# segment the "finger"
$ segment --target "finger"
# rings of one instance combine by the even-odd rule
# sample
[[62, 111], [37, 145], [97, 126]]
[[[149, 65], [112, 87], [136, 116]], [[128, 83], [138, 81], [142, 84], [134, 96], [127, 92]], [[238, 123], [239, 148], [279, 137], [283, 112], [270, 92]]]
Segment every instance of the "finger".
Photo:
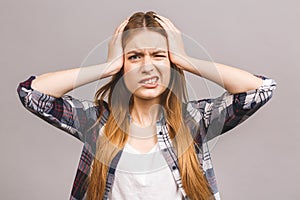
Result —
[[172, 21], [167, 18], [162, 16], [158, 16], [163, 20], [160, 21], [162, 21], [171, 29], [178, 33], [180, 33], [179, 29], [171, 22]]
[[175, 32], [180, 33], [179, 28], [178, 30], [175, 26], [169, 19], [159, 15], [154, 19], [157, 19], [163, 27], [166, 27], [171, 30]]
[[122, 31], [127, 24], [128, 22], [128, 18], [122, 22], [118, 27], [116, 31], [116, 33], [118, 33]]
[[129, 21], [128, 18], [125, 20], [115, 29], [114, 34], [114, 35], [120, 32], [120, 30], [122, 30], [128, 22]]
[[159, 20], [159, 17], [161, 21], [163, 21], [170, 26], [175, 28], [176, 29], [177, 29], [175, 25], [171, 22], [171, 20], [167, 18], [160, 15], [155, 15]]
[[170, 28], [167, 23], [163, 22], [165, 21], [160, 18], [156, 17], [154, 19], [158, 21], [161, 26], [165, 29], [170, 29]]
[[128, 24], [129, 18], [128, 18], [122, 22], [116, 29], [113, 35], [112, 42], [116, 41], [117, 39], [122, 33], [126, 25]]

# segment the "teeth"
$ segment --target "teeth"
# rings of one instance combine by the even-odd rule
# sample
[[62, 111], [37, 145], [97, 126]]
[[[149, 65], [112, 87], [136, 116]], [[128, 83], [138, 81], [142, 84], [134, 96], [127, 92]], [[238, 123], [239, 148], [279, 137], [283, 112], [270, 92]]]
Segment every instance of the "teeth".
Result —
[[154, 79], [150, 79], [142, 82], [145, 84], [152, 84], [156, 82], [157, 80], [157, 78], [152, 78]]

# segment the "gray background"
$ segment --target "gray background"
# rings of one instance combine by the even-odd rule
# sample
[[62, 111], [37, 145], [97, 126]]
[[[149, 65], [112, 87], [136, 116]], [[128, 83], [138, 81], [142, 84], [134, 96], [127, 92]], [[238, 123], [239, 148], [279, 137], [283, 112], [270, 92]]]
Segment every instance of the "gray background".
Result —
[[299, 23], [300, 7], [298, 1], [261, 1], [257, 0], [249, 1], [228, 0], [224, 1], [181, 1], [161, 0], [143, 1], [139, 0], [117, 1], [72, 1], [68, 0], [54, 1], [23, 0], [15, 1], [1, 0], [0, 5], [1, 36], [0, 40], [1, 64], [1, 132], [0, 155], [2, 159], [0, 171], [0, 187], [1, 199], [11, 200], [24, 199], [68, 199], [77, 167], [82, 146], [81, 142], [36, 117], [23, 108], [16, 93], [18, 83], [33, 75], [80, 66], [90, 50], [97, 44], [109, 37], [119, 23], [136, 11], [144, 11], [153, 10], [171, 19], [178, 28], [204, 46], [214, 61], [233, 66], [255, 73], [274, 78], [278, 84], [272, 100], [245, 122], [219, 138], [212, 151], [213, 161], [221, 196], [224, 200], [283, 199], [300, 199], [298, 180], [300, 176], [299, 145], [299, 93], [295, 86], [298, 82], [300, 73], [299, 66], [299, 38], [300, 32]]

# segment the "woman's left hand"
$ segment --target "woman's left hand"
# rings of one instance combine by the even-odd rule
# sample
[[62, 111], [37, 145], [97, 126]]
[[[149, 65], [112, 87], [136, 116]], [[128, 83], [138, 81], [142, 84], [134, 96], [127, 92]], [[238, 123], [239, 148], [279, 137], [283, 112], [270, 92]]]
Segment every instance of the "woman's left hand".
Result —
[[170, 61], [178, 66], [179, 68], [187, 70], [186, 68], [189, 64], [187, 59], [188, 57], [185, 51], [181, 33], [170, 20], [164, 17], [157, 14], [155, 14], [155, 18], [165, 30], [166, 31], [168, 36], [169, 54]]

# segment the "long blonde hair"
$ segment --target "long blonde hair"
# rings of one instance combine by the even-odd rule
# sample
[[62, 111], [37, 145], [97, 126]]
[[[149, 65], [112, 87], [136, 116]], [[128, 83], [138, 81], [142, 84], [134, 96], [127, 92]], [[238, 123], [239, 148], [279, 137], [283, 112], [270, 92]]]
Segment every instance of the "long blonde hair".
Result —
[[[133, 100], [132, 95], [128, 90], [122, 78], [124, 73], [123, 68], [112, 77], [111, 81], [106, 84], [97, 91], [94, 98], [95, 105], [103, 105], [104, 99], [108, 94], [108, 105], [110, 114], [105, 125], [104, 134], [99, 136], [97, 140], [97, 144], [95, 156], [88, 179], [87, 200], [98, 200], [103, 198], [105, 193], [106, 180], [108, 172], [109, 164], [116, 155], [124, 146], [128, 137], [127, 132], [129, 128], [129, 124], [128, 115], [133, 105]], [[184, 74], [182, 70], [178, 68], [175, 64], [171, 63], [171, 79], [168, 87], [161, 95], [160, 105], [165, 109], [166, 122], [169, 128], [169, 134], [178, 156], [179, 166], [183, 187], [186, 192], [189, 199], [196, 200], [205, 200], [213, 198], [211, 190], [197, 159], [195, 148], [195, 143], [188, 128], [184, 122], [182, 117], [183, 107], [182, 102], [187, 101], [187, 94]], [[128, 33], [122, 35], [122, 45], [124, 46], [130, 34], [129, 30], [133, 30], [139, 28], [146, 28], [158, 32], [167, 38], [167, 34], [160, 24], [154, 19], [153, 12], [143, 13], [139, 12], [132, 15], [123, 33]], [[113, 98], [113, 93], [118, 95], [119, 98]], [[129, 102], [124, 101], [124, 99], [129, 99]], [[101, 115], [97, 121], [100, 121]]]

